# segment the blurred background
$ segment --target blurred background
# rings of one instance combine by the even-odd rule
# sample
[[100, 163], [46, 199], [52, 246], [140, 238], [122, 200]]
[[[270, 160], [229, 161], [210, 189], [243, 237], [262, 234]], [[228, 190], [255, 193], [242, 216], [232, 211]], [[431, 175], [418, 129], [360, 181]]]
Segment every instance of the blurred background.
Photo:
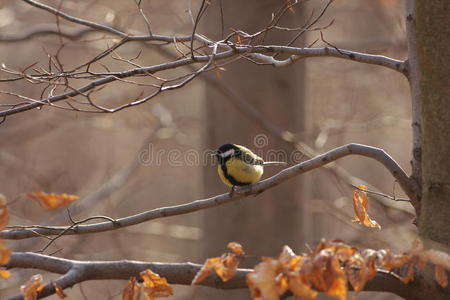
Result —
[[[307, 159], [301, 153], [318, 154], [347, 143], [361, 143], [383, 148], [409, 173], [411, 144], [409, 90], [404, 75], [385, 68], [331, 58], [307, 58], [285, 68], [257, 65], [243, 59], [218, 70], [203, 74], [184, 88], [162, 94], [147, 103], [112, 114], [95, 114], [70, 111], [47, 106], [8, 117], [0, 126], [0, 190], [10, 201], [10, 225], [70, 225], [66, 209], [47, 211], [23, 195], [34, 190], [78, 195], [80, 199], [68, 208], [75, 219], [98, 215], [120, 218], [155, 208], [185, 203], [227, 192], [228, 188], [219, 181], [214, 163], [204, 154], [227, 142], [245, 145], [264, 158], [275, 151], [285, 154], [289, 165]], [[349, 183], [364, 184], [389, 195], [404, 196], [389, 173], [378, 163], [362, 157], [347, 157], [336, 162], [333, 170], [318, 169], [290, 180], [260, 195], [215, 208], [186, 215], [161, 219], [114, 231], [88, 235], [61, 237], [45, 253], [79, 260], [111, 260], [128, 259], [149, 261], [202, 263], [208, 257], [221, 255], [230, 241], [240, 242], [249, 256], [242, 264], [247, 267], [255, 265], [261, 256], [277, 256], [286, 243], [297, 253], [306, 252], [322, 239], [340, 239], [359, 248], [388, 248], [398, 251], [408, 250], [415, 235], [412, 210], [408, 204], [371, 196], [370, 214], [382, 227], [382, 231], [353, 224], [352, 189]], [[55, 26], [55, 16], [20, 1], [5, 0], [0, 3], [0, 61], [11, 69], [22, 70], [36, 62], [38, 67], [48, 68], [48, 53], [55, 54], [58, 50], [61, 63], [68, 69], [91, 59], [112, 44], [117, 37], [93, 32], [71, 40], [46, 33], [19, 41], [10, 38], [43, 26]], [[351, 1], [335, 0], [314, 27], [324, 27], [334, 20], [333, 24], [322, 31], [325, 41], [339, 48], [405, 59], [406, 50], [402, 0], [369, 0]], [[253, 33], [265, 27], [285, 1], [254, 0], [234, 1], [212, 1], [196, 32], [217, 40], [222, 39], [233, 28]], [[134, 1], [40, 1], [76, 16], [101, 23], [113, 25], [128, 32], [145, 34], [147, 29]], [[141, 1], [141, 7], [149, 19], [153, 33], [168, 35], [188, 35], [193, 32], [190, 11], [197, 12], [201, 1]], [[171, 61], [178, 55], [175, 46], [133, 42], [122, 47], [114, 54], [144, 66]], [[67, 292], [69, 299], [120, 299], [125, 281], [86, 282]], [[248, 291], [222, 291], [201, 287], [176, 287], [174, 299], [249, 299]], [[328, 1], [314, 0], [304, 2], [288, 11], [280, 24], [286, 27], [298, 27], [320, 13]], [[113, 106], [138, 97], [142, 89], [124, 82], [110, 85], [95, 97], [100, 103]], [[36, 270], [13, 270], [11, 279], [0, 281], [0, 297], [17, 293], [20, 287]], [[38, 98], [46, 86], [16, 81], [0, 83], [0, 90]], [[38, 251], [46, 245], [47, 240], [35, 238], [7, 243], [15, 251]], [[319, 31], [309, 31], [292, 45], [324, 47]], [[286, 44], [296, 33], [279, 30], [266, 35], [265, 44]], [[130, 65], [108, 56], [101, 61], [110, 70], [126, 70]], [[359, 299], [397, 299], [394, 295], [363, 293]], [[0, 103], [20, 102], [10, 95], [0, 94]], [[279, 172], [281, 167], [266, 168], [264, 178]], [[61, 27], [81, 28], [61, 20]], [[56, 275], [43, 273], [46, 283]], [[155, 79], [145, 77], [137, 80], [148, 83]], [[179, 71], [172, 70], [164, 76], [176, 76]], [[106, 70], [99, 63], [92, 70]]]

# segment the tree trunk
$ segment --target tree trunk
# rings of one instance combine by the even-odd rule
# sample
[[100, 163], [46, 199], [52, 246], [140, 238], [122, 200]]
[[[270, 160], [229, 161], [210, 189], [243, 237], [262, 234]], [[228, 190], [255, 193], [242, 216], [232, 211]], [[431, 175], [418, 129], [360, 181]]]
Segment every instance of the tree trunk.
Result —
[[[410, 80], [413, 102], [413, 112], [421, 112], [421, 120], [417, 120], [412, 124], [422, 130], [418, 133], [413, 131], [415, 141], [421, 141], [421, 163], [419, 158], [421, 170], [415, 174], [421, 174], [421, 196], [418, 214], [419, 214], [418, 225], [420, 235], [426, 246], [436, 248], [448, 252], [450, 248], [450, 111], [450, 55], [449, 47], [450, 43], [450, 2], [446, 0], [417, 0], [414, 7], [414, 1], [409, 1], [411, 13], [407, 15], [407, 23], [409, 23], [409, 40]], [[422, 274], [411, 284], [420, 286], [420, 292], [413, 299], [450, 299], [450, 291], [448, 287], [444, 289], [438, 286], [431, 271]]]
[[422, 238], [440, 244], [441, 248], [448, 251], [450, 246], [450, 129], [450, 53], [449, 49], [450, 41], [450, 2], [446, 0], [418, 0], [416, 6], [416, 21], [418, 65], [421, 76], [419, 82], [419, 86], [421, 90], [423, 143], [422, 148], [422, 191], [421, 212], [419, 227]]

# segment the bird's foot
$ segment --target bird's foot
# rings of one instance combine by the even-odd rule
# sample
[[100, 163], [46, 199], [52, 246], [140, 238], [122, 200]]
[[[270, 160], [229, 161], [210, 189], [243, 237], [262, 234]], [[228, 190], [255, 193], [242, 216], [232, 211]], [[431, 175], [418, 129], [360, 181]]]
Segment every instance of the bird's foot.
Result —
[[233, 185], [229, 193], [230, 197], [232, 197], [236, 191], [236, 186]]

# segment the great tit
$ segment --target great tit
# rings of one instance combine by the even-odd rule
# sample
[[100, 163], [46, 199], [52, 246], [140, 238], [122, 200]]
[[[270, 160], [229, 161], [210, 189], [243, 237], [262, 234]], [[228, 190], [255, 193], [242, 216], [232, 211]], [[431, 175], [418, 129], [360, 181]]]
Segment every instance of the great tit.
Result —
[[233, 188], [234, 191], [235, 186], [243, 186], [258, 182], [263, 174], [263, 166], [271, 164], [274, 165], [287, 164], [283, 162], [266, 162], [260, 157], [247, 148], [243, 146], [235, 144], [224, 144], [218, 148], [215, 154], [218, 159], [218, 175], [224, 184]]

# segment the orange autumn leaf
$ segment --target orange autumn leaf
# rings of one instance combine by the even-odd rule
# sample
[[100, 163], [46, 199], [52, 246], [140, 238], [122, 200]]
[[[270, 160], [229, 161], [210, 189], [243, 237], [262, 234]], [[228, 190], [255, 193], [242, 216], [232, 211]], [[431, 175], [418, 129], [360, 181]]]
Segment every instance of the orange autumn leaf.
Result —
[[279, 261], [271, 258], [264, 258], [262, 262], [255, 267], [254, 272], [247, 274], [247, 284], [249, 287], [252, 295], [252, 299], [256, 300], [257, 299], [263, 298], [266, 300], [279, 300], [279, 295], [285, 292], [285, 287], [279, 285], [281, 277], [277, 280], [278, 275], [281, 265]]
[[0, 278], [2, 278], [6, 279], [10, 278], [11, 274], [9, 271], [5, 270], [0, 270]]
[[239, 263], [239, 261], [234, 253], [229, 253], [224, 255], [221, 257], [216, 257], [207, 259], [201, 269], [196, 275], [193, 280], [191, 284], [194, 285], [199, 283], [203, 281], [207, 277], [214, 272], [225, 282], [232, 278], [235, 274]]
[[339, 262], [337, 258], [332, 258], [329, 263], [329, 271], [327, 280], [331, 280], [331, 283], [329, 287], [325, 292], [327, 295], [335, 297], [341, 300], [347, 300], [347, 281], [344, 270], [341, 267]]
[[369, 280], [373, 278], [376, 275], [377, 271], [376, 262], [377, 264], [378, 256], [377, 251], [376, 251], [372, 249], [365, 249], [361, 254], [363, 257], [365, 263], [367, 274], [367, 279]]
[[215, 258], [210, 258], [206, 260], [201, 269], [196, 275], [193, 280], [192, 279], [191, 285], [195, 285], [201, 282], [207, 277], [214, 272], [215, 268], [215, 266], [219, 263], [221, 258], [219, 257], [213, 257]]
[[242, 245], [236, 242], [230, 242], [229, 244], [228, 242], [227, 248], [231, 250], [231, 252], [232, 252], [237, 255], [243, 255], [246, 253], [243, 250]]
[[339, 260], [336, 255], [336, 248], [331, 244], [328, 248], [322, 249], [319, 253], [314, 255], [311, 261], [312, 265], [310, 273], [308, 277], [308, 280], [313, 283], [314, 287], [330, 296], [336, 297], [341, 300], [345, 300], [347, 296], [347, 279], [344, 270], [341, 268]]
[[278, 259], [282, 265], [286, 266], [290, 266], [293, 259], [295, 259], [297, 256], [289, 246], [285, 245], [283, 248], [282, 253], [280, 254]]
[[393, 254], [391, 250], [387, 249], [381, 249], [377, 251], [376, 252], [378, 259], [378, 263], [384, 268], [389, 271], [390, 270], [404, 266], [406, 263], [410, 262], [412, 257], [410, 255], [406, 254]]
[[4, 240], [0, 240], [0, 265], [5, 265], [9, 262], [10, 258], [11, 250], [8, 248], [7, 247]]
[[231, 242], [226, 246], [233, 252], [224, 254], [220, 257], [216, 257], [207, 259], [203, 265], [201, 269], [194, 278], [191, 283], [193, 285], [197, 284], [203, 281], [203, 280], [214, 272], [225, 282], [232, 278], [235, 274], [239, 263], [238, 257], [245, 254], [240, 244], [236, 242]]
[[[357, 295], [361, 291], [362, 291], [371, 273], [363, 257], [358, 253], [357, 253], [349, 259], [345, 265], [345, 270], [347, 279], [352, 286]], [[376, 275], [376, 268], [375, 273]]]
[[352, 222], [364, 225], [364, 226], [369, 227], [381, 229], [381, 226], [374, 220], [370, 219], [368, 212], [368, 205], [369, 203], [367, 193], [363, 190], [367, 190], [367, 187], [363, 185], [358, 186], [359, 189], [353, 191], [353, 203], [354, 207], [355, 217]]
[[43, 278], [41, 274], [37, 274], [32, 276], [28, 282], [23, 285], [21, 285], [20, 290], [23, 295], [24, 300], [36, 300], [39, 292], [44, 288], [43, 282]]
[[57, 296], [61, 299], [65, 298], [67, 297], [62, 288], [57, 284], [53, 282], [52, 284], [55, 290]]
[[139, 300], [140, 298], [141, 289], [141, 285], [137, 282], [135, 277], [133, 277], [129, 280], [128, 284], [123, 291], [122, 296], [122, 300]]
[[435, 265], [435, 278], [439, 285], [444, 288], [447, 287], [448, 283], [448, 279], [447, 276], [446, 271], [443, 267], [439, 265]]
[[292, 292], [294, 296], [298, 297], [302, 297], [308, 299], [315, 299], [319, 293], [313, 289], [312, 290], [311, 284], [305, 280], [304, 275], [300, 271], [304, 257], [296, 255], [293, 251], [289, 246], [285, 245], [278, 259], [282, 266], [282, 272], [285, 274], [282, 278], [286, 280], [286, 288], [284, 285], [280, 286], [280, 292], [283, 292], [288, 289]]
[[309, 299], [311, 300], [316, 299], [318, 293], [316, 290], [312, 289], [312, 287], [304, 282], [300, 276], [296, 276], [294, 277], [289, 277], [288, 285], [289, 289], [293, 294], [296, 297]]
[[172, 287], [168, 284], [166, 279], [161, 277], [157, 274], [152, 272], [152, 271], [148, 269], [140, 273], [141, 278], [144, 280], [143, 286], [144, 288], [144, 295], [147, 300], [152, 300], [158, 297], [167, 297], [173, 295]]
[[3, 230], [6, 226], [8, 223], [9, 216], [6, 198], [4, 195], [0, 194], [0, 230]]
[[215, 269], [216, 274], [225, 282], [232, 278], [235, 274], [239, 263], [239, 261], [234, 253], [230, 253], [220, 258], [220, 263], [216, 264]]
[[78, 196], [63, 193], [63, 194], [46, 193], [42, 191], [34, 191], [26, 195], [31, 199], [36, 200], [45, 208], [50, 210], [53, 209], [59, 208], [65, 206], [74, 201], [78, 200]]

